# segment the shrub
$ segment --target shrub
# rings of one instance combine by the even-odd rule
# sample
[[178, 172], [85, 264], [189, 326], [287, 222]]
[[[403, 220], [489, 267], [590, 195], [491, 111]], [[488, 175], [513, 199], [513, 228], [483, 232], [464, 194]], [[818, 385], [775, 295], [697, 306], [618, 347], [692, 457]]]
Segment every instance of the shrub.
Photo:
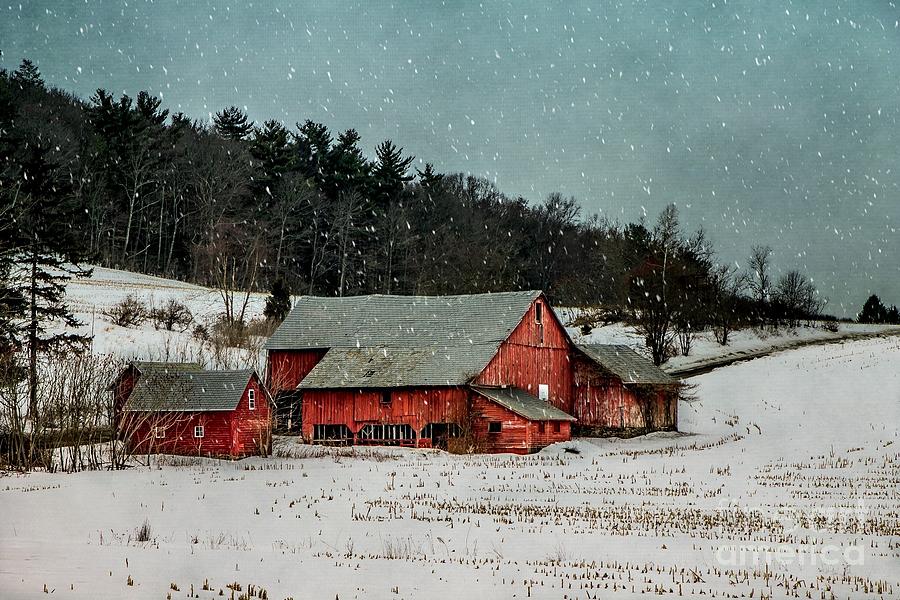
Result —
[[264, 314], [267, 320], [278, 323], [282, 322], [291, 309], [291, 303], [290, 290], [283, 278], [279, 278], [274, 281], [269, 295], [266, 299]]
[[124, 299], [105, 310], [101, 313], [112, 321], [116, 325], [123, 327], [137, 326], [145, 322], [148, 316], [148, 308], [146, 302], [132, 294], [128, 294]]
[[164, 305], [151, 311], [150, 316], [154, 323], [154, 326], [158, 329], [185, 331], [193, 321], [193, 316], [187, 306], [173, 299], [169, 299]]
[[152, 534], [152, 529], [147, 519], [143, 523], [135, 532], [135, 541], [140, 542], [150, 542]]
[[208, 328], [202, 323], [198, 323], [194, 328], [192, 333], [193, 337], [199, 341], [208, 341], [210, 336]]

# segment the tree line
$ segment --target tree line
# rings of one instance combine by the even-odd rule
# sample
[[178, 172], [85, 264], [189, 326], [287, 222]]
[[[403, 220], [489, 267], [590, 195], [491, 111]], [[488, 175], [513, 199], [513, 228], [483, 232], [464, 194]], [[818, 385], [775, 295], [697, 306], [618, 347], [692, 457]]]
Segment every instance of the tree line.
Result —
[[7, 314], [25, 310], [26, 331], [6, 331], [5, 340], [19, 339], [26, 348], [81, 343], [77, 338], [42, 339], [40, 322], [67, 312], [32, 314], [25, 306], [58, 307], [66, 276], [85, 274], [76, 265], [87, 263], [126, 269], [213, 286], [222, 291], [228, 320], [241, 322], [245, 317], [239, 291], [276, 289], [282, 294], [350, 295], [371, 293], [446, 294], [542, 288], [557, 306], [601, 306], [612, 316], [636, 319], [658, 363], [676, 351], [689, 352], [693, 333], [714, 326], [724, 344], [733, 328], [759, 322], [794, 325], [819, 313], [822, 303], [810, 280], [797, 270], [775, 279], [768, 249], [756, 249], [748, 271], [720, 264], [703, 232], [682, 232], [675, 205], [666, 208], [655, 223], [617, 223], [595, 216], [585, 217], [576, 199], [553, 193], [537, 204], [503, 194], [492, 182], [471, 175], [438, 173], [430, 163], [418, 162], [390, 139], [378, 143], [369, 159], [354, 128], [336, 133], [309, 119], [290, 128], [274, 120], [254, 124], [239, 107], [224, 108], [207, 124], [170, 111], [148, 92], [117, 96], [101, 88], [87, 100], [45, 85], [36, 66], [26, 59], [15, 72], [0, 71], [0, 143], [4, 262]]

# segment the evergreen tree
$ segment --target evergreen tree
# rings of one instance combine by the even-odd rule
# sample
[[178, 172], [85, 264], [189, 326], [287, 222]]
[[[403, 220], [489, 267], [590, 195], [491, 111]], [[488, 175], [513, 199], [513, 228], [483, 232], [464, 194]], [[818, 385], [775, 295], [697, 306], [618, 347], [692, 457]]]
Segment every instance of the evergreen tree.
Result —
[[[28, 413], [32, 419], [38, 419], [38, 360], [40, 355], [61, 350], [80, 350], [89, 341], [90, 337], [68, 332], [80, 325], [65, 303], [65, 287], [72, 275], [90, 276], [90, 271], [79, 267], [78, 219], [81, 213], [72, 199], [67, 183], [67, 178], [59, 176], [54, 165], [49, 162], [47, 149], [37, 144], [29, 148], [21, 163], [22, 182], [19, 189], [21, 204], [15, 208], [17, 228], [11, 233], [18, 250], [18, 260], [23, 274], [11, 281], [11, 287], [25, 302], [25, 314], [19, 326], [27, 351], [27, 372], [29, 396]], [[48, 326], [54, 323], [63, 323], [67, 333], [47, 333]]]
[[13, 72], [12, 79], [14, 83], [18, 85], [21, 89], [36, 88], [44, 88], [44, 83], [38, 68], [33, 62], [28, 59], [23, 59], [18, 69]]
[[369, 165], [358, 145], [361, 138], [355, 129], [349, 129], [339, 135], [337, 142], [333, 147], [329, 159], [329, 172], [326, 176], [324, 183], [324, 193], [331, 199], [336, 199], [341, 192], [364, 189], [368, 185], [369, 171]]
[[136, 106], [136, 110], [138, 114], [146, 123], [157, 126], [163, 125], [169, 113], [168, 109], [160, 111], [161, 99], [151, 96], [147, 91], [140, 91], [137, 98]]
[[403, 158], [402, 153], [403, 149], [396, 147], [391, 140], [387, 140], [376, 146], [376, 161], [372, 171], [374, 190], [374, 197], [383, 207], [395, 200], [403, 189], [405, 183], [412, 180], [412, 176], [407, 174], [414, 157], [410, 156]]
[[291, 154], [288, 139], [289, 133], [285, 127], [275, 120], [267, 120], [262, 127], [255, 130], [255, 135], [249, 149], [252, 157], [259, 163], [259, 174], [254, 181], [254, 187], [261, 194], [271, 196], [276, 182], [290, 168]]
[[300, 171], [304, 176], [315, 181], [322, 187], [331, 171], [329, 163], [332, 140], [332, 136], [325, 125], [308, 120], [302, 125], [298, 125], [297, 143], [298, 157], [297, 163]]
[[283, 321], [292, 308], [291, 293], [284, 279], [280, 277], [274, 281], [269, 295], [266, 299], [264, 314], [267, 320], [279, 323]]
[[876, 324], [887, 322], [888, 310], [877, 295], [872, 294], [866, 301], [857, 319], [859, 323], [871, 323]]
[[419, 180], [422, 186], [430, 190], [436, 187], [442, 182], [444, 175], [435, 171], [432, 163], [426, 163], [424, 170], [415, 169], [419, 178]]
[[217, 133], [223, 138], [235, 141], [242, 141], [253, 131], [253, 121], [248, 121], [248, 117], [236, 106], [231, 106], [217, 113], [214, 118], [214, 126]]

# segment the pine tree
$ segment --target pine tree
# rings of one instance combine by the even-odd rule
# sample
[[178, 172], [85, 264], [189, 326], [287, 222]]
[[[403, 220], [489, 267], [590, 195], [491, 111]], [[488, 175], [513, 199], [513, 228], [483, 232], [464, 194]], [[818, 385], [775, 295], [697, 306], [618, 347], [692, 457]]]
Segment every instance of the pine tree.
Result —
[[888, 310], [877, 295], [872, 294], [865, 303], [857, 319], [859, 323], [870, 323], [877, 324], [886, 322], [888, 315]]
[[254, 187], [260, 193], [268, 196], [272, 195], [275, 183], [288, 169], [291, 163], [290, 148], [288, 140], [289, 132], [282, 124], [274, 120], [267, 120], [262, 128], [255, 130], [255, 135], [250, 147], [251, 156], [259, 163], [259, 175], [255, 178]]
[[373, 170], [374, 197], [384, 206], [394, 201], [402, 190], [405, 183], [412, 180], [412, 176], [407, 174], [414, 157], [410, 156], [405, 158], [402, 155], [403, 148], [397, 148], [391, 140], [386, 140], [376, 147], [376, 160]]
[[217, 113], [214, 118], [214, 126], [217, 133], [223, 138], [235, 141], [242, 141], [253, 131], [253, 121], [248, 121], [248, 117], [237, 106], [231, 106]]
[[29, 148], [21, 163], [22, 182], [19, 188], [21, 204], [16, 207], [16, 229], [13, 233], [22, 274], [11, 282], [11, 286], [25, 301], [25, 312], [20, 327], [27, 352], [27, 374], [29, 395], [28, 414], [33, 419], [38, 419], [38, 361], [41, 354], [62, 350], [77, 351], [84, 348], [90, 338], [76, 333], [47, 333], [48, 325], [61, 322], [67, 330], [81, 325], [65, 303], [65, 286], [73, 275], [90, 276], [90, 271], [80, 267], [81, 258], [76, 250], [80, 245], [77, 239], [79, 211], [69, 192], [67, 178], [59, 177], [55, 166], [48, 161], [46, 148], [36, 144]]
[[282, 322], [290, 311], [292, 306], [291, 299], [291, 293], [284, 279], [279, 277], [274, 281], [270, 292], [270, 296], [266, 298], [264, 314], [267, 320], [278, 323]]
[[44, 83], [38, 68], [33, 62], [28, 59], [23, 59], [18, 69], [13, 72], [12, 81], [18, 85], [22, 89], [26, 89], [35, 87], [40, 88], [44, 88]]

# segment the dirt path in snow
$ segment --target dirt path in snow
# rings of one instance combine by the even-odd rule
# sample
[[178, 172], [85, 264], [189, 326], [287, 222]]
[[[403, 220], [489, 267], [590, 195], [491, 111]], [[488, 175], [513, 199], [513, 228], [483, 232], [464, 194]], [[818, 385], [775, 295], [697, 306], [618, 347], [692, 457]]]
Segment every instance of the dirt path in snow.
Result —
[[900, 336], [900, 327], [889, 330], [874, 332], [848, 332], [833, 338], [803, 339], [784, 342], [764, 349], [740, 351], [736, 351], [720, 357], [712, 357], [706, 360], [696, 363], [673, 368], [662, 367], [667, 373], [680, 378], [686, 378], [707, 373], [715, 369], [739, 362], [752, 360], [783, 351], [790, 350], [812, 345], [826, 345], [862, 339], [896, 337]]

